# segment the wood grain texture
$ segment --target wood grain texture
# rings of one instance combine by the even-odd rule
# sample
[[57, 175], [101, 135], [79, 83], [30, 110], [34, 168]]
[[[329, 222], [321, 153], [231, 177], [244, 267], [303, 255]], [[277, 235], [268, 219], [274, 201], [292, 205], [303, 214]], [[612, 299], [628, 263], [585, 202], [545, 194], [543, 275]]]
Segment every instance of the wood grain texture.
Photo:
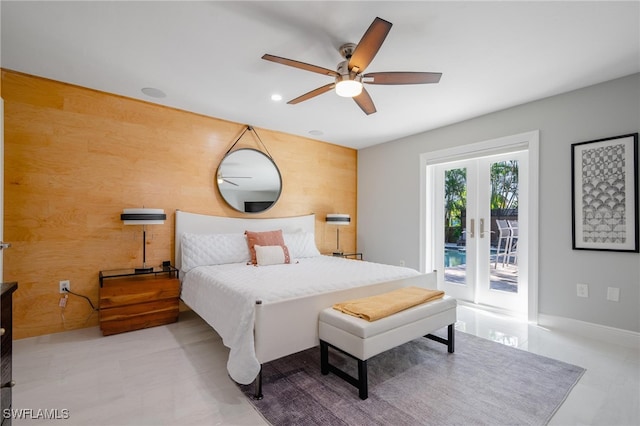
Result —
[[101, 318], [105, 309], [142, 303], [152, 300], [173, 299], [177, 299], [180, 294], [180, 284], [178, 279], [174, 278], [158, 278], [151, 276], [141, 276], [139, 277], [130, 277], [122, 278], [104, 279], [104, 284], [100, 291], [100, 302]]
[[[349, 213], [353, 224], [340, 228], [340, 240], [343, 251], [356, 251], [357, 151], [343, 147], [260, 128], [258, 132], [282, 173], [283, 191], [278, 203], [267, 212], [251, 215], [239, 213], [226, 205], [215, 187], [215, 171], [220, 160], [244, 128], [245, 123], [235, 123], [2, 69], [1, 95], [4, 100], [5, 154], [5, 203], [4, 238], [13, 245], [4, 255], [4, 277], [6, 281], [19, 281], [20, 287], [14, 297], [14, 337], [21, 338], [98, 325], [98, 317], [84, 299], [70, 295], [64, 313], [59, 306], [58, 280], [69, 279], [73, 291], [86, 295], [98, 304], [98, 271], [140, 266], [142, 262], [142, 227], [123, 226], [119, 216], [123, 208], [146, 207], [164, 209], [167, 214], [166, 224], [147, 227], [147, 264], [156, 266], [164, 260], [173, 260], [175, 209], [231, 217], [276, 217], [316, 213], [316, 242], [321, 253], [335, 250], [335, 227], [325, 225], [326, 213]], [[249, 133], [242, 138], [237, 147], [261, 148]]]
[[179, 310], [177, 299], [173, 300], [161, 300], [144, 303], [106, 309], [103, 315], [101, 314], [100, 328], [104, 336], [172, 323], [178, 321]]
[[141, 275], [112, 278], [104, 278], [99, 294], [100, 328], [104, 336], [123, 332], [172, 323], [178, 321], [179, 309], [180, 281], [174, 277], [166, 275]]

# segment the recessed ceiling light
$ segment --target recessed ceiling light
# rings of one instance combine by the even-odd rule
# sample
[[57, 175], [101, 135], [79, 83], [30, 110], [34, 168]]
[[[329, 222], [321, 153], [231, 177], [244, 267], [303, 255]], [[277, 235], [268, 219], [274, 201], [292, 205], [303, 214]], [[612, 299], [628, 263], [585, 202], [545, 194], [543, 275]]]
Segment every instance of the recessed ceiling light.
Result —
[[164, 98], [167, 96], [162, 90], [155, 88], [147, 87], [141, 89], [142, 93], [150, 97], [157, 98]]
[[311, 130], [308, 132], [310, 135], [317, 136], [323, 135], [323, 131], [319, 130]]
[[271, 100], [274, 101], [281, 101], [282, 99], [282, 95], [278, 94], [272, 94], [271, 96]]

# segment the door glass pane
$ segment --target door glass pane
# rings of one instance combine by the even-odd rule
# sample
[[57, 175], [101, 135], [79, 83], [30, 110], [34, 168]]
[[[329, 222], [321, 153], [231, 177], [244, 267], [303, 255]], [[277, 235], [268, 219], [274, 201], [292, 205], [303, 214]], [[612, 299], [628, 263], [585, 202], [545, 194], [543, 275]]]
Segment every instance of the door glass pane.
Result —
[[490, 172], [491, 194], [491, 232], [490, 281], [490, 289], [494, 290], [517, 293], [518, 291], [518, 161], [503, 161], [492, 163]]
[[466, 168], [458, 168], [454, 169], [445, 170], [444, 189], [444, 228], [445, 241], [444, 250], [445, 282], [466, 285], [466, 268], [467, 264], [466, 259], [466, 214], [467, 192], [467, 172]]

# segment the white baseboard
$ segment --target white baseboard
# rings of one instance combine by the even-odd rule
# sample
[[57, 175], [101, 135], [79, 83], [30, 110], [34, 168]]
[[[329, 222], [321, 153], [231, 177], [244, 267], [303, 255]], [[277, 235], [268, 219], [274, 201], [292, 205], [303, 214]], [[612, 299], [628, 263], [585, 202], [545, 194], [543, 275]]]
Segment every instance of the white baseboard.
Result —
[[543, 314], [538, 314], [538, 325], [547, 328], [570, 332], [582, 336], [627, 347], [636, 348], [640, 348], [640, 333], [632, 331], [591, 323], [573, 319]]
[[512, 317], [524, 321], [528, 320], [527, 319], [526, 315], [522, 313], [519, 313], [495, 307], [488, 305], [478, 304], [468, 301], [457, 299], [458, 305], [466, 306], [472, 308], [480, 309], [484, 311], [490, 312], [501, 315]]

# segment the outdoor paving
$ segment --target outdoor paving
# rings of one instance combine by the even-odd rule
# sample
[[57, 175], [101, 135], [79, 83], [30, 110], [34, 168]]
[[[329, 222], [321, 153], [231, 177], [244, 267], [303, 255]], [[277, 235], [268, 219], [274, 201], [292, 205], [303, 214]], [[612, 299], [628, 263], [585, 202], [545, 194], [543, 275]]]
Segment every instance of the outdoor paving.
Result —
[[[490, 266], [490, 289], [517, 293], [517, 288], [518, 270], [517, 265], [507, 264], [503, 266], [500, 262], [495, 268], [493, 261]], [[460, 265], [458, 266], [445, 268], [445, 281], [460, 284], [465, 284], [466, 270], [466, 265]]]

